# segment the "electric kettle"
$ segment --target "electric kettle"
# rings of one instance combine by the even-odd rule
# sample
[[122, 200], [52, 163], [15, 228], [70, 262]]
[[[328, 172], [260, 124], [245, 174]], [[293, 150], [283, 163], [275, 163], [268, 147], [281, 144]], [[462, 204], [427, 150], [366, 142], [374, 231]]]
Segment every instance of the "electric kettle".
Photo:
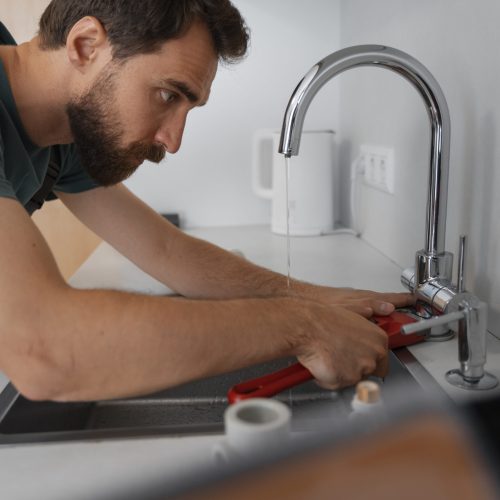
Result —
[[334, 209], [334, 132], [329, 130], [319, 131], [304, 131], [301, 140], [301, 155], [289, 158], [288, 183], [288, 201], [286, 194], [286, 181], [287, 171], [284, 157], [278, 151], [280, 131], [259, 130], [254, 134], [252, 176], [253, 191], [257, 196], [271, 200], [271, 229], [273, 233], [287, 235], [287, 206], [289, 213], [289, 235], [300, 236], [313, 236], [328, 233], [333, 230], [335, 218]]

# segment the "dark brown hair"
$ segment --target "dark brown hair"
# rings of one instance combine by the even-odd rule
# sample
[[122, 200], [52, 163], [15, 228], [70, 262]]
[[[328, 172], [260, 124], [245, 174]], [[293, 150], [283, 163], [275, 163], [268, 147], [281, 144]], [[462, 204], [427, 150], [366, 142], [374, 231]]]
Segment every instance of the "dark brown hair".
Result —
[[239, 12], [229, 0], [52, 0], [41, 17], [39, 33], [41, 49], [54, 50], [65, 46], [68, 34], [74, 25], [85, 16], [93, 16], [101, 22], [106, 31], [113, 49], [113, 58], [120, 60], [140, 54], [152, 53], [160, 49], [161, 45], [168, 40], [178, 38], [183, 35], [196, 20], [201, 20], [210, 31], [219, 60], [230, 63], [238, 61], [246, 54], [249, 37], [249, 30]]

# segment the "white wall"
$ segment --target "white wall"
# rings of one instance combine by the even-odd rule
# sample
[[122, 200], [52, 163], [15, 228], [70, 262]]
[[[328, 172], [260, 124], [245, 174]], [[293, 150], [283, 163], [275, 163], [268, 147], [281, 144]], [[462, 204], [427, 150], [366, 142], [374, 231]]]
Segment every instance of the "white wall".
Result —
[[50, 0], [0, 0], [0, 19], [7, 27], [16, 40], [18, 44], [28, 41], [35, 36], [38, 29], [38, 22], [40, 17]]
[[[419, 0], [341, 0], [341, 46], [367, 43], [378, 43], [396, 47], [409, 53], [426, 65], [440, 83], [449, 104], [452, 126], [447, 235], [447, 249], [456, 253], [459, 234], [464, 233], [469, 236], [467, 287], [492, 305], [491, 328], [500, 334], [500, 226], [497, 215], [500, 211], [500, 143], [500, 60], [498, 56], [500, 37], [497, 21], [500, 17], [500, 3], [496, 0]], [[359, 145], [365, 143], [395, 147], [397, 173], [395, 197], [363, 187], [365, 239], [402, 266], [412, 264], [415, 250], [424, 246], [424, 223], [430, 140], [429, 121], [420, 97], [408, 83], [393, 73], [373, 68], [362, 68], [341, 76], [341, 167], [343, 172], [358, 152]], [[342, 216], [348, 218], [346, 199]]]
[[[259, 129], [279, 129], [289, 97], [301, 77], [318, 60], [339, 48], [339, 0], [314, 0], [314, 8], [304, 0], [252, 0], [235, 0], [234, 4], [240, 9], [252, 31], [252, 44], [249, 57], [243, 62], [231, 68], [221, 68], [216, 78], [209, 104], [204, 108], [193, 111], [189, 117], [181, 151], [158, 166], [146, 164], [128, 182], [128, 186], [157, 210], [163, 212], [179, 212], [185, 226], [213, 226], [270, 223], [270, 202], [256, 197], [251, 190], [251, 154], [253, 133]], [[317, 129], [338, 129], [338, 88], [333, 85], [321, 92], [311, 109], [305, 126]]]

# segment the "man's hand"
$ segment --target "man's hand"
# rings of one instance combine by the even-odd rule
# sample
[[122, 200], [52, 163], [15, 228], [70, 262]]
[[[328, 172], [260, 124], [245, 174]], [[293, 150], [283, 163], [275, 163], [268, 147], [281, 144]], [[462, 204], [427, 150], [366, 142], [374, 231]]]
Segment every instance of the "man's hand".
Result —
[[308, 368], [321, 386], [333, 390], [355, 384], [365, 376], [372, 375], [383, 377], [387, 372], [388, 341], [386, 333], [363, 316], [370, 317], [371, 313], [365, 304], [367, 299], [353, 300], [346, 308], [338, 305], [330, 306], [324, 305], [317, 302], [298, 300], [291, 307], [309, 317], [308, 323], [296, 340], [295, 354], [300, 362]]
[[415, 296], [409, 293], [383, 293], [367, 290], [358, 290], [351, 288], [335, 288], [319, 286], [296, 282], [292, 286], [292, 294], [300, 298], [315, 301], [328, 306], [340, 306], [367, 317], [374, 315], [388, 315], [392, 313], [395, 308], [409, 306], [415, 304]]
[[[369, 375], [382, 377], [387, 374], [388, 364], [388, 338], [385, 332], [368, 319], [374, 315], [390, 315], [396, 307], [405, 307], [415, 303], [414, 295], [407, 293], [385, 293], [347, 288], [332, 288], [295, 282], [292, 286], [292, 293], [300, 299], [303, 306], [309, 308], [313, 313], [310, 328], [296, 354], [299, 361], [308, 368], [321, 386], [333, 390], [352, 385]], [[315, 303], [314, 307], [309, 302]]]

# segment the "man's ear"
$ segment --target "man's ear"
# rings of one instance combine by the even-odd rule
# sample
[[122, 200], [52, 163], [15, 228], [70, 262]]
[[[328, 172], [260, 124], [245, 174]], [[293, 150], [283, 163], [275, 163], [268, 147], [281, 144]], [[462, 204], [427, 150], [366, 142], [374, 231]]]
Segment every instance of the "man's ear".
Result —
[[79, 20], [71, 29], [68, 35], [66, 43], [66, 49], [70, 63], [80, 72], [86, 72], [97, 63], [101, 65], [108, 62], [111, 58], [111, 48], [105, 29], [99, 20], [94, 17], [88, 16]]

